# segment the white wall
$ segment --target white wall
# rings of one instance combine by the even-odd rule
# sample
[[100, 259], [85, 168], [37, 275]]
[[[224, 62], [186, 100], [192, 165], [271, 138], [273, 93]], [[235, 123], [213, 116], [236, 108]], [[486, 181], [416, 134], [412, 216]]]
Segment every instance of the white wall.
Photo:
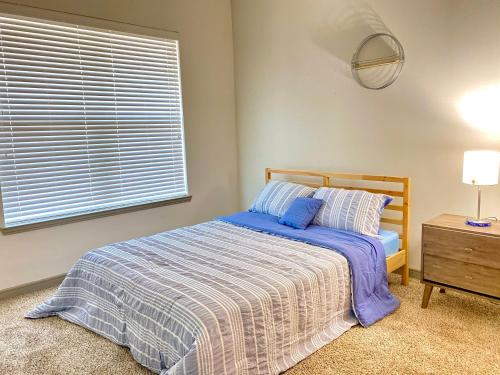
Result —
[[181, 63], [183, 90], [187, 157], [188, 181], [193, 198], [191, 202], [87, 221], [12, 235], [0, 235], [0, 290], [64, 273], [83, 253], [92, 248], [112, 242], [120, 241], [206, 220], [218, 215], [229, 213], [238, 208], [237, 160], [236, 133], [234, 114], [234, 93], [231, 9], [229, 0], [184, 1], [180, 0], [31, 0], [17, 2], [39, 7], [178, 31], [180, 35]]
[[[499, 149], [499, 137], [475, 129], [465, 123], [456, 110], [456, 104], [464, 94], [488, 84], [500, 82], [500, 43], [500, 2], [491, 0], [472, 1], [462, 0], [374, 0], [369, 2], [332, 0], [232, 0], [235, 53], [235, 69], [241, 203], [246, 208], [263, 184], [264, 167], [294, 168], [409, 176], [413, 181], [410, 267], [420, 270], [420, 230], [422, 222], [441, 213], [474, 214], [475, 197], [472, 187], [460, 183], [463, 151], [469, 149]], [[361, 88], [352, 78], [348, 63], [357, 43], [369, 30], [377, 31], [389, 27], [403, 44], [407, 60], [399, 80], [393, 86], [381, 91], [372, 91]], [[485, 189], [484, 200], [484, 214], [500, 216], [500, 190], [499, 186]]]

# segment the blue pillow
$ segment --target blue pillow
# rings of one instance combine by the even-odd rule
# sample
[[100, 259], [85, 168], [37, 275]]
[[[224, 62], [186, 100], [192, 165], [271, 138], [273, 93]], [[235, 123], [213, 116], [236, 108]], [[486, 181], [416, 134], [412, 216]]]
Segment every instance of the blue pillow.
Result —
[[298, 229], [305, 229], [313, 219], [318, 211], [321, 207], [324, 201], [321, 199], [298, 197], [293, 202], [282, 217], [280, 218], [279, 223]]

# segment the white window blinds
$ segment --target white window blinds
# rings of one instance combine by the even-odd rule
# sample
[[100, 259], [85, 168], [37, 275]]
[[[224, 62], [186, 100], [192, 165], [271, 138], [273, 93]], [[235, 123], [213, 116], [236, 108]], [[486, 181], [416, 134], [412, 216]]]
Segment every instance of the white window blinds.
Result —
[[183, 133], [183, 125], [178, 42], [174, 40], [145, 37], [46, 21], [0, 15], [0, 89], [1, 113], [0, 136], [0, 184], [4, 226], [7, 227], [187, 196]]

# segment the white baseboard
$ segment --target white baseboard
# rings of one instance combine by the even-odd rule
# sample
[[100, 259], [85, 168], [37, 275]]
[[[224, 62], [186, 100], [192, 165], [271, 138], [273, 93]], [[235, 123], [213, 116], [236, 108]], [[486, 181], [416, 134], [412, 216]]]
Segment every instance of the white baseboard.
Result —
[[55, 276], [24, 284], [17, 286], [0, 290], [0, 300], [3, 299], [12, 297], [27, 293], [28, 293], [43, 289], [58, 285], [62, 282], [66, 274], [61, 274]]
[[409, 271], [410, 277], [416, 279], [421, 280], [421, 272], [418, 270], [410, 269]]

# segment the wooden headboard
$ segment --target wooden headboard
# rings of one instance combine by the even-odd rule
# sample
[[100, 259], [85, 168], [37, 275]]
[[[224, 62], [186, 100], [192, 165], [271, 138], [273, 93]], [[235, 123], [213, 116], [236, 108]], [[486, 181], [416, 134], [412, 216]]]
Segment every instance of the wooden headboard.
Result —
[[[337, 188], [363, 190], [374, 193], [385, 194], [394, 197], [393, 202], [385, 208], [381, 221], [382, 225], [399, 232], [400, 242], [400, 249], [398, 253], [387, 257], [387, 266], [388, 272], [393, 272], [397, 270], [402, 274], [402, 281], [405, 286], [408, 282], [409, 272], [408, 251], [409, 235], [410, 193], [410, 177], [402, 177], [341, 173], [298, 170], [274, 169], [266, 168], [265, 173], [265, 177], [266, 183], [273, 179], [280, 179], [314, 187], [335, 187]], [[275, 178], [276, 174], [282, 178]]]

